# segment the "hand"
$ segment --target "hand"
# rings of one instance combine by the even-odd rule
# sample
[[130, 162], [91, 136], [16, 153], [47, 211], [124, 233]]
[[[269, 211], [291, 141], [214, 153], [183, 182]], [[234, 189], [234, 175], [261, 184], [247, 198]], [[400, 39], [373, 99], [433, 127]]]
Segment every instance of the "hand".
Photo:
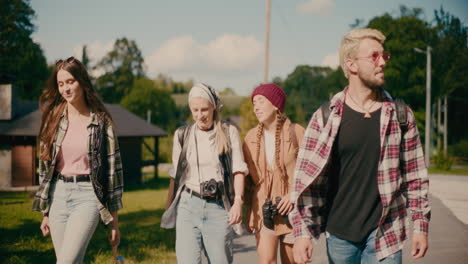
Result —
[[110, 232], [109, 236], [109, 240], [111, 247], [116, 248], [120, 243], [120, 234], [118, 226], [112, 226], [111, 232]]
[[242, 218], [242, 206], [239, 202], [235, 201], [229, 212], [228, 217], [229, 215], [229, 224], [232, 225], [236, 224], [240, 222]]
[[428, 247], [428, 240], [427, 235], [420, 233], [415, 233], [413, 234], [412, 245], [412, 250], [411, 252], [414, 259], [418, 259], [424, 257], [427, 251]]
[[294, 261], [297, 263], [306, 263], [310, 261], [311, 261], [312, 256], [313, 244], [311, 239], [309, 238], [297, 238], [295, 242], [293, 248]]
[[287, 215], [288, 214], [293, 210], [294, 206], [293, 202], [292, 204], [289, 198], [289, 195], [287, 195], [283, 197], [277, 206], [279, 214], [283, 215]]
[[43, 216], [42, 222], [41, 223], [40, 228], [42, 232], [43, 236], [48, 236], [50, 234], [49, 221], [49, 217], [47, 216]]

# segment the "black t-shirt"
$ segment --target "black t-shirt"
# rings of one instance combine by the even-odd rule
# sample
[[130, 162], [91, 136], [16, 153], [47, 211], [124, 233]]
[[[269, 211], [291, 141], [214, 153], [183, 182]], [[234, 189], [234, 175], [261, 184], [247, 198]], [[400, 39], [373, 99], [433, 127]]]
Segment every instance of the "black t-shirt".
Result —
[[344, 104], [342, 119], [338, 133], [333, 147], [331, 172], [329, 182], [329, 198], [331, 205], [327, 225], [328, 232], [342, 239], [355, 242], [360, 242], [370, 234], [377, 226], [382, 213], [382, 207], [377, 184], [377, 173], [380, 150], [380, 109], [372, 113], [369, 119], [364, 118], [364, 114], [356, 111]]

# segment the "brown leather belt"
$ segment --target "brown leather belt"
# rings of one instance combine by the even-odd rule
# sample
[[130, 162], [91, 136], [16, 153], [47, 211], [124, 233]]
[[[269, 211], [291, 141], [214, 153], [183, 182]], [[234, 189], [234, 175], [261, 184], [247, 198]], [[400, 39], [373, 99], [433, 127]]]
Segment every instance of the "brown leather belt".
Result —
[[187, 187], [184, 188], [186, 192], [198, 198], [203, 199], [207, 201], [216, 201], [220, 199], [220, 197], [218, 196], [214, 197], [206, 196], [204, 197], [199, 193]]

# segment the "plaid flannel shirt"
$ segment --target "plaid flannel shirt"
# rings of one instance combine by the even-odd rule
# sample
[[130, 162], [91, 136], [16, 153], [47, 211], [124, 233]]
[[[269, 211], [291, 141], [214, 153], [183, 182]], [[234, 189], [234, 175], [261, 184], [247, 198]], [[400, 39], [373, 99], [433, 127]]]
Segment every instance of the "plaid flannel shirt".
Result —
[[[403, 135], [396, 114], [395, 102], [386, 91], [382, 91], [383, 97], [380, 126], [380, 156], [377, 175], [378, 188], [383, 208], [376, 234], [376, 255], [378, 259], [382, 259], [402, 249], [407, 237], [408, 224], [407, 209], [411, 212], [414, 225], [414, 231], [427, 234], [430, 217], [430, 208], [428, 200], [428, 188], [429, 182], [418, 131], [413, 112], [407, 106], [407, 130]], [[291, 194], [291, 199], [296, 205], [289, 217], [292, 224], [295, 238], [311, 238], [318, 240], [321, 233], [326, 230], [326, 222], [328, 211], [327, 201], [328, 177], [331, 150], [341, 122], [345, 94], [347, 88], [336, 95], [330, 101], [330, 115], [326, 124], [323, 124], [322, 113], [320, 109], [313, 114], [305, 133], [304, 139], [299, 151]]]
[[[111, 213], [119, 210], [123, 207], [122, 203], [123, 185], [123, 179], [122, 162], [117, 138], [112, 125], [110, 124], [106, 126], [107, 141], [108, 171], [108, 193], [106, 205], [99, 203], [99, 208], [102, 221], [107, 225], [113, 220]], [[33, 210], [48, 213], [50, 208], [50, 189], [51, 185], [54, 181], [54, 172], [62, 142], [68, 128], [67, 109], [66, 107], [60, 118], [59, 126], [52, 149], [52, 161], [39, 160], [39, 174], [40, 186], [35, 196], [33, 204]], [[95, 113], [91, 113], [90, 123], [87, 127], [88, 133], [88, 160], [91, 162], [92, 158], [91, 156], [94, 143], [93, 132], [98, 126], [98, 118]], [[91, 173], [89, 177], [97, 177]], [[93, 168], [90, 163], [90, 168]]]

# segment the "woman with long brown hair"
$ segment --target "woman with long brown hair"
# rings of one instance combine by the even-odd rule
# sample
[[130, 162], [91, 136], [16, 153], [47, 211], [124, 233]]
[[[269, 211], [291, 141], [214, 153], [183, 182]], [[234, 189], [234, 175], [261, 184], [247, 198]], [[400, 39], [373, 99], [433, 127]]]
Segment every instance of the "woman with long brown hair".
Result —
[[251, 96], [255, 115], [260, 123], [248, 132], [244, 140], [243, 151], [249, 170], [249, 174], [246, 178], [245, 203], [247, 207], [246, 230], [255, 234], [259, 258], [259, 263], [276, 263], [277, 258], [278, 244], [280, 247], [281, 263], [294, 263], [292, 250], [294, 241], [291, 227], [288, 221], [287, 216], [294, 206], [290, 201], [289, 192], [292, 181], [298, 150], [304, 134], [304, 128], [297, 124], [293, 124], [283, 113], [286, 100], [286, 96], [282, 88], [275, 84], [266, 84], [258, 86], [253, 92]]
[[59, 60], [40, 98], [40, 107], [43, 112], [39, 138], [40, 142], [39, 175], [41, 184], [33, 202], [33, 210], [43, 212], [43, 218], [40, 228], [44, 236], [51, 235], [58, 263], [82, 263], [86, 249], [99, 221], [99, 215], [104, 224], [112, 226], [109, 238], [111, 246], [117, 247], [120, 241], [117, 211], [122, 208], [123, 179], [121, 158], [117, 139], [113, 127], [112, 119], [92, 85], [86, 67], [77, 59], [71, 57], [66, 60]]

